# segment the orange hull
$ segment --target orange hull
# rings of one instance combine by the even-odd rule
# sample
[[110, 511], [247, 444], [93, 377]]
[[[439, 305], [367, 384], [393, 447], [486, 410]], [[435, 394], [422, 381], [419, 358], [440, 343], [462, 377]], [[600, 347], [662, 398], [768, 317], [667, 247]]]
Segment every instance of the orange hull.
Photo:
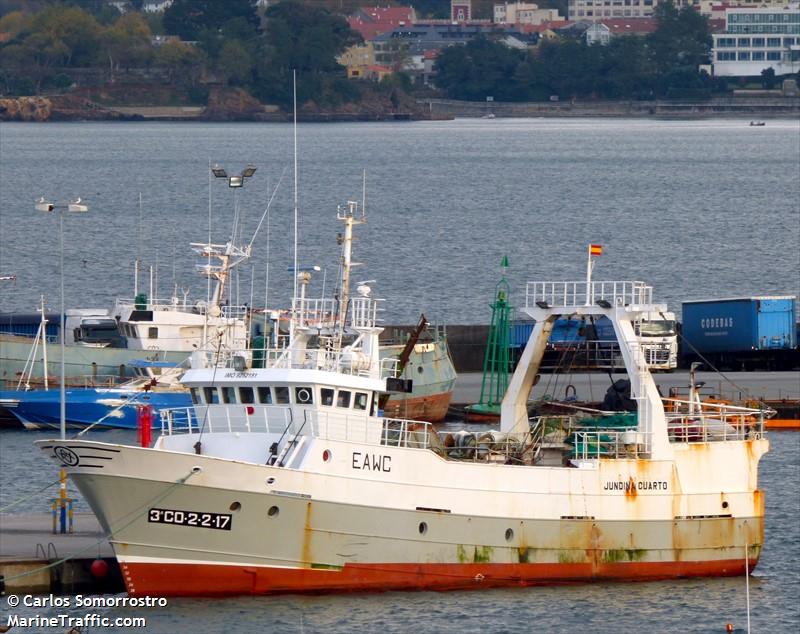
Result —
[[[341, 570], [295, 569], [232, 565], [157, 563], [120, 563], [127, 590], [133, 596], [213, 596], [254, 594], [352, 592], [365, 591], [478, 589], [583, 582], [602, 580], [633, 581], [705, 576], [738, 576], [744, 574], [745, 564], [742, 559], [692, 562], [681, 561], [645, 563], [641, 562], [600, 564], [584, 563], [522, 564], [347, 564]], [[750, 566], [751, 571], [756, 566], [754, 560]]]
[[774, 430], [778, 429], [791, 430], [800, 430], [800, 420], [796, 419], [766, 419], [763, 425], [768, 429]]
[[390, 398], [384, 408], [384, 416], [416, 420], [424, 420], [430, 422], [440, 422], [444, 420], [447, 414], [452, 397], [452, 391], [424, 396], [401, 398]]

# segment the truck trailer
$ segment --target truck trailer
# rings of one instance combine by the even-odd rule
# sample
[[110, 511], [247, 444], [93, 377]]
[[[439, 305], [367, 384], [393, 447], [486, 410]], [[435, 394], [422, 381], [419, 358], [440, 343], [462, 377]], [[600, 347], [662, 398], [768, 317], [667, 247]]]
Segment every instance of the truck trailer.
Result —
[[682, 364], [688, 364], [694, 361], [704, 361], [712, 364], [719, 369], [740, 370], [765, 369], [791, 369], [800, 366], [800, 352], [797, 347], [796, 296], [758, 296], [752, 297], [686, 301], [682, 305], [682, 325], [681, 352]]

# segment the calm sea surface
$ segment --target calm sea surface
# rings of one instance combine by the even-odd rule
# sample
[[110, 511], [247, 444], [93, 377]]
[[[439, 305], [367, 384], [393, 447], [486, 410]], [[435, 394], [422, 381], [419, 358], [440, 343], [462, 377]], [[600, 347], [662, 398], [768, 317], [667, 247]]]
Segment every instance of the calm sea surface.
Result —
[[[677, 309], [681, 300], [800, 292], [800, 121], [770, 120], [764, 128], [739, 120], [670, 121], [577, 119], [497, 120], [300, 125], [299, 130], [299, 263], [324, 267], [315, 279], [315, 289], [336, 277], [338, 262], [336, 206], [362, 197], [362, 172], [366, 169], [368, 225], [359, 228], [354, 257], [365, 264], [355, 279], [374, 279], [376, 295], [386, 299], [386, 321], [412, 324], [423, 311], [432, 319], [448, 323], [486, 323], [502, 256], [509, 255], [512, 303], [523, 303], [526, 280], [583, 279], [588, 243], [602, 243], [605, 252], [596, 265], [595, 279], [647, 281], [655, 286], [656, 297]], [[110, 307], [115, 297], [133, 295], [133, 260], [138, 256], [155, 271], [158, 295], [204, 299], [207, 290], [187, 243], [207, 241], [210, 209], [213, 241], [225, 243], [232, 231], [234, 195], [222, 179], [209, 184], [209, 163], [218, 163], [234, 173], [251, 161], [259, 169], [239, 193], [244, 241], [249, 242], [273, 190], [284, 173], [269, 214], [253, 242], [254, 258], [241, 268], [235, 288], [240, 300], [263, 306], [269, 261], [269, 305], [287, 307], [292, 280], [287, 268], [293, 261], [293, 216], [292, 127], [281, 124], [70, 123], [41, 125], [0, 123], [0, 274], [17, 274], [17, 284], [0, 283], [0, 310], [33, 310], [42, 293], [52, 309], [59, 307], [59, 220], [33, 209], [40, 195], [55, 203], [79, 196], [91, 207], [88, 214], [65, 217], [66, 307]]]
[[[486, 323], [501, 256], [509, 254], [512, 302], [522, 303], [525, 280], [583, 279], [587, 243], [603, 244], [595, 279], [639, 279], [654, 284], [657, 298], [676, 308], [686, 299], [800, 292], [800, 122], [770, 120], [764, 128], [750, 128], [745, 121], [545, 120], [300, 125], [299, 131], [299, 263], [322, 266], [315, 287], [337, 276], [336, 205], [362, 198], [362, 171], [366, 168], [368, 224], [360, 229], [355, 258], [365, 264], [357, 279], [376, 279], [375, 292], [386, 299], [386, 321], [412, 323], [420, 312], [445, 323]], [[137, 256], [154, 267], [158, 296], [205, 297], [205, 282], [196, 273], [188, 243], [208, 240], [209, 208], [213, 241], [226, 242], [232, 229], [234, 196], [222, 181], [208, 183], [208, 163], [219, 163], [234, 173], [252, 161], [259, 169], [238, 195], [248, 243], [275, 186], [285, 173], [268, 216], [255, 238], [253, 259], [241, 268], [237, 285], [240, 301], [288, 305], [293, 236], [291, 126], [271, 124], [4, 124], [0, 124], [0, 274], [17, 274], [16, 285], [0, 281], [0, 310], [33, 310], [42, 293], [52, 310], [59, 306], [59, 236], [57, 219], [32, 209], [39, 196], [58, 202], [79, 196], [91, 206], [87, 215], [65, 217], [66, 306], [110, 307], [115, 297], [133, 295], [133, 261]], [[631, 632], [723, 632], [727, 622], [745, 628], [745, 581], [738, 578], [649, 583], [586, 585], [463, 593], [396, 593], [344, 596], [171, 600], [168, 608], [138, 612], [148, 618], [148, 632]], [[766, 493], [767, 521], [764, 552], [750, 586], [753, 632], [796, 632], [800, 626], [800, 434], [771, 433], [772, 451], [761, 461], [760, 482]], [[32, 448], [32, 442], [53, 432], [0, 431], [0, 507], [57, 479], [56, 470]], [[91, 433], [93, 439], [134, 442], [131, 432]], [[46, 512], [46, 490], [23, 505], [28, 512]], [[112, 610], [108, 616], [132, 616], [132, 611]], [[6, 603], [0, 598], [0, 617], [5, 623]]]

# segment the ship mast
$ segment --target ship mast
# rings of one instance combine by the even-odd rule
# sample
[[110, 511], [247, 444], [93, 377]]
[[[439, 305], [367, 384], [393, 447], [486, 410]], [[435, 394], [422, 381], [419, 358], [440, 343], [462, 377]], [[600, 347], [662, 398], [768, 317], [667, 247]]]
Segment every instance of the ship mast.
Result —
[[342, 220], [346, 226], [342, 240], [342, 263], [341, 284], [337, 314], [337, 325], [335, 347], [340, 349], [346, 324], [350, 294], [350, 279], [351, 267], [362, 264], [352, 260], [353, 225], [366, 223], [363, 207], [359, 216], [358, 211], [358, 203], [354, 201], [347, 201], [347, 208], [343, 209], [340, 204], [337, 208], [337, 219]]

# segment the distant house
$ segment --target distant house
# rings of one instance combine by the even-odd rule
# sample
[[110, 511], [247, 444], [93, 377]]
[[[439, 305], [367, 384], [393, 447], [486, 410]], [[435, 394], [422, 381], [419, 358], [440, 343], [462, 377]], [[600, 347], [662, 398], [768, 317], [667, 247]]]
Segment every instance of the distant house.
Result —
[[348, 78], [353, 79], [365, 79], [371, 81], [379, 82], [386, 76], [391, 74], [392, 70], [384, 66], [376, 65], [370, 65], [368, 66], [348, 68]]
[[162, 13], [173, 4], [173, 0], [148, 0], [142, 3], [142, 11], [148, 13]]
[[634, 18], [630, 19], [617, 19], [605, 20], [593, 23], [587, 28], [584, 35], [588, 45], [595, 44], [607, 45], [613, 37], [625, 35], [632, 35], [643, 36], [655, 31], [657, 27], [655, 20], [651, 18]]
[[451, 0], [451, 13], [450, 17], [452, 22], [468, 22], [472, 20], [472, 13], [471, 0]]
[[595, 44], [606, 45], [610, 42], [611, 36], [611, 31], [607, 25], [597, 22], [588, 27], [584, 33], [587, 45], [593, 45]]
[[366, 42], [371, 40], [378, 35], [397, 28], [414, 24], [416, 17], [413, 7], [361, 7], [348, 18], [350, 28], [360, 33]]
[[630, 19], [604, 19], [601, 23], [609, 28], [612, 37], [626, 34], [643, 36], [654, 32], [657, 28], [657, 24], [655, 18], [632, 18]]
[[376, 63], [393, 67], [406, 68], [410, 57], [423, 54], [427, 51], [443, 49], [455, 45], [464, 44], [478, 36], [483, 35], [505, 43], [514, 48], [533, 46], [538, 42], [539, 36], [538, 32], [512, 28], [503, 28], [490, 24], [456, 24], [436, 22], [436, 23], [418, 23], [412, 26], [398, 29], [376, 36], [372, 41], [374, 46]]
[[337, 62], [343, 66], [367, 66], [375, 63], [374, 47], [371, 41], [366, 43], [352, 46], [347, 49], [337, 58]]

